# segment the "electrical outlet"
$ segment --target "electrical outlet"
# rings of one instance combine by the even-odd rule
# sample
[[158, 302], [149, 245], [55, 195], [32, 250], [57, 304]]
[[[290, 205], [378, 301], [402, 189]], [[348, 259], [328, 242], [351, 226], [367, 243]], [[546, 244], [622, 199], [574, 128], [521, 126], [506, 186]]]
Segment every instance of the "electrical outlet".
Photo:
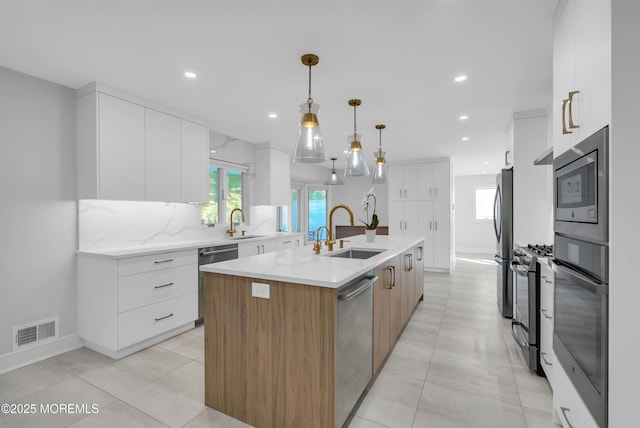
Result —
[[252, 282], [252, 296], [255, 297], [267, 299], [270, 299], [270, 284]]

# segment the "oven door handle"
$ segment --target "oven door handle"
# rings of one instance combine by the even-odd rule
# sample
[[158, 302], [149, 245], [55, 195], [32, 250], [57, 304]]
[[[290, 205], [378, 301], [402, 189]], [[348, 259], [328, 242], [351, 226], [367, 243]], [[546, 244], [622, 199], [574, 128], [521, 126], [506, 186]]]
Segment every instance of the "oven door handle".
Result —
[[528, 270], [521, 264], [519, 262], [511, 261], [510, 264], [510, 269], [514, 272], [520, 276], [526, 277], [528, 274]]
[[512, 319], [511, 328], [512, 335], [516, 342], [517, 343], [524, 349], [529, 349], [529, 344], [525, 341], [520, 341], [515, 330], [515, 326], [520, 325], [522, 324], [518, 321]]
[[553, 271], [560, 276], [569, 277], [573, 282], [582, 287], [595, 294], [598, 292], [598, 289], [606, 293], [607, 289], [607, 285], [599, 282], [583, 274], [578, 272], [573, 269], [566, 267], [560, 264], [554, 260], [551, 260], [551, 266]]

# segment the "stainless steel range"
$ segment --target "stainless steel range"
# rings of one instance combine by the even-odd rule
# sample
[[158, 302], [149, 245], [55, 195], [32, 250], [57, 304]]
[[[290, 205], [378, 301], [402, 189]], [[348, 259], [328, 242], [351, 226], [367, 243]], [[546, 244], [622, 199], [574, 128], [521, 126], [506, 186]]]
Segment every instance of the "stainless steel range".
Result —
[[510, 266], [514, 274], [514, 307], [512, 325], [512, 335], [520, 347], [530, 369], [539, 375], [544, 376], [540, 360], [540, 271], [538, 257], [551, 257], [553, 250], [551, 245], [530, 245], [526, 247], [519, 247], [514, 250], [514, 256]]

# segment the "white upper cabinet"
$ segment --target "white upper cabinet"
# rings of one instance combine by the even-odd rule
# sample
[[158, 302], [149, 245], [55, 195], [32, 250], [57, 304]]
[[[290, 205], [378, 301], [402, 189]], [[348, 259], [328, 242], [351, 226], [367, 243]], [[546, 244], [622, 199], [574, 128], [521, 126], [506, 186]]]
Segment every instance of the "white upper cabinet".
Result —
[[146, 105], [146, 101], [94, 83], [78, 90], [76, 103], [78, 199], [100, 199], [150, 201], [195, 202], [208, 202], [208, 147], [209, 141], [208, 128], [172, 113], [172, 109]]
[[290, 154], [283, 150], [268, 143], [257, 146], [256, 152], [256, 158], [254, 188], [254, 205], [290, 205], [291, 196], [290, 171]]
[[186, 120], [181, 120], [181, 202], [195, 202], [208, 203], [209, 199], [209, 128]]
[[393, 165], [389, 166], [389, 174], [391, 178], [389, 186], [389, 200], [418, 200], [418, 164], [409, 164], [407, 165]]
[[[145, 200], [145, 149], [144, 108], [140, 106], [109, 95], [93, 93], [77, 99], [77, 139], [78, 199], [91, 198], [131, 200]], [[95, 120], [100, 116], [100, 121]]]
[[146, 200], [161, 201], [181, 201], [181, 126], [180, 119], [164, 113], [150, 109], [145, 109], [145, 127], [146, 179]]
[[553, 52], [553, 118], [554, 154], [557, 156], [610, 123], [610, 19], [610, 0], [568, 0], [561, 1], [554, 17]]
[[418, 167], [418, 200], [448, 200], [450, 197], [450, 161], [440, 161], [421, 164]]

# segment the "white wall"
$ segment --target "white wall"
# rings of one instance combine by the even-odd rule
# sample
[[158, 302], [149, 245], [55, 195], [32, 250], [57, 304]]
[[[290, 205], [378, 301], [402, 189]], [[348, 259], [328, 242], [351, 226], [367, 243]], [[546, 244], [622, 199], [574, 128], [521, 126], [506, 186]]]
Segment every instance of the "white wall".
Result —
[[492, 174], [488, 175], [483, 175], [461, 176], [455, 177], [455, 214], [454, 220], [455, 240], [455, 248], [456, 252], [466, 252], [489, 253], [495, 252], [496, 244], [496, 239], [494, 230], [493, 221], [476, 221], [474, 218], [474, 188], [477, 186], [496, 186], [496, 176]]
[[612, 57], [612, 92], [611, 96], [612, 112], [609, 149], [610, 153], [610, 200], [609, 309], [609, 422], [608, 427], [623, 427], [638, 424], [638, 401], [634, 393], [640, 383], [640, 366], [637, 361], [640, 350], [640, 335], [636, 329], [640, 324], [638, 272], [633, 256], [637, 252], [640, 239], [640, 228], [637, 223], [640, 210], [640, 194], [638, 190], [640, 147], [638, 132], [637, 104], [640, 97], [640, 86], [637, 79], [640, 74], [640, 58], [636, 41], [640, 39], [640, 28], [637, 23], [640, 18], [640, 1], [612, 1]]
[[77, 243], [76, 220], [75, 91], [67, 88], [0, 67], [0, 143], [3, 151], [0, 157], [0, 199], [2, 206], [0, 229], [0, 270], [2, 277], [0, 304], [0, 356], [12, 352], [12, 327], [56, 316], [60, 316], [60, 336], [74, 335], [77, 331], [76, 302], [76, 267], [75, 252]]

